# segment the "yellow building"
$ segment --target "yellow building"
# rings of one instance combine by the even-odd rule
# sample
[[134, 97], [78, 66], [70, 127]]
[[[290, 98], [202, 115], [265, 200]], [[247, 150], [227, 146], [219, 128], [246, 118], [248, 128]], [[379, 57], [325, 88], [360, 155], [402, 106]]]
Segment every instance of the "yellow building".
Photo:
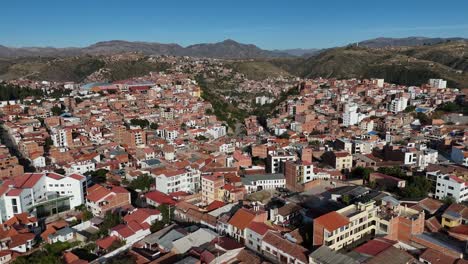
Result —
[[442, 216], [442, 220], [441, 224], [443, 227], [447, 227], [450, 228], [458, 226], [462, 224], [462, 218], [460, 214], [456, 212], [447, 210]]

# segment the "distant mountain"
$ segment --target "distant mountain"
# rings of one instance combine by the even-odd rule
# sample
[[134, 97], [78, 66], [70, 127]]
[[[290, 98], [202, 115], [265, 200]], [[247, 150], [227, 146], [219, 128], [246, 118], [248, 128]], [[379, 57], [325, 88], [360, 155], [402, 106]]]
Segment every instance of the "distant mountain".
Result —
[[229, 39], [222, 42], [214, 43], [208, 43], [192, 45], [187, 47], [183, 47], [177, 44], [167, 44], [148, 42], [133, 42], [117, 40], [99, 42], [83, 48], [57, 48], [47, 47], [15, 48], [0, 46], [0, 57], [6, 58], [17, 57], [33, 57], [37, 56], [48, 57], [62, 57], [82, 55], [107, 55], [128, 52], [140, 52], [147, 55], [165, 55], [182, 56], [241, 59], [246, 58], [263, 58], [286, 57], [292, 56], [283, 52], [277, 52], [261, 49], [254, 45], [250, 44], [243, 44]]
[[359, 46], [363, 46], [373, 48], [395, 47], [406, 46], [415, 46], [432, 45], [446, 42], [455, 41], [467, 41], [468, 39], [456, 37], [452, 38], [436, 38], [418, 37], [396, 38], [389, 38], [382, 37], [358, 42]]
[[296, 48], [298, 49], [294, 49], [276, 50], [272, 50], [275, 52], [285, 53], [293, 56], [300, 57], [305, 57], [314, 55], [321, 51], [321, 49], [317, 49], [313, 48], [312, 49], [308, 49]]

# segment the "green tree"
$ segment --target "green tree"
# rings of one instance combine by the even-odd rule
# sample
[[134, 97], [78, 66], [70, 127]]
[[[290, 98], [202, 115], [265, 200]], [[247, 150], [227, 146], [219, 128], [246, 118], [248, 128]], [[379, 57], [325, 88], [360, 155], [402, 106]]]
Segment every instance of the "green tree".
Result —
[[450, 205], [456, 202], [454, 198], [455, 197], [449, 196], [445, 196], [442, 200], [445, 205]]
[[146, 191], [150, 190], [152, 184], [155, 184], [155, 179], [147, 174], [144, 174], [131, 181], [128, 186], [129, 189], [136, 190], [138, 189], [142, 191]]
[[428, 193], [433, 185], [423, 176], [411, 176], [413, 177], [408, 177], [407, 180], [406, 187], [400, 191], [402, 197], [411, 199], [414, 198], [422, 198], [427, 197]]
[[371, 168], [366, 168], [359, 166], [354, 168], [353, 168], [350, 174], [351, 178], [363, 179], [363, 180], [367, 181], [369, 180], [369, 176], [374, 170]]
[[146, 119], [131, 119], [130, 122], [131, 125], [134, 126], [140, 126], [141, 128], [145, 128], [149, 127], [150, 124], [148, 120]]
[[171, 222], [174, 217], [174, 213], [175, 207], [164, 204], [161, 205], [156, 208], [161, 212], [162, 217], [162, 221], [164, 225], [171, 223]]
[[107, 173], [110, 172], [106, 169], [99, 169], [95, 171], [89, 171], [85, 173], [86, 176], [90, 176], [92, 181], [95, 183], [105, 183], [107, 180]]
[[419, 112], [416, 114], [416, 118], [420, 120], [421, 125], [430, 125], [431, 123], [431, 118], [429, 117], [425, 114], [421, 112]]
[[59, 106], [56, 105], [52, 107], [51, 110], [51, 111], [54, 116], [58, 116], [62, 114], [63, 112], [62, 108]]
[[159, 126], [157, 123], [153, 122], [152, 124], [151, 122], [150, 129], [157, 130]]
[[399, 178], [404, 179], [406, 178], [406, 174], [402, 168], [395, 166], [393, 167], [379, 167], [377, 171], [381, 173]]
[[107, 211], [104, 217], [103, 222], [101, 225], [100, 232], [103, 235], [108, 235], [110, 229], [122, 223], [122, 216], [121, 218], [120, 214], [115, 214], [109, 211]]

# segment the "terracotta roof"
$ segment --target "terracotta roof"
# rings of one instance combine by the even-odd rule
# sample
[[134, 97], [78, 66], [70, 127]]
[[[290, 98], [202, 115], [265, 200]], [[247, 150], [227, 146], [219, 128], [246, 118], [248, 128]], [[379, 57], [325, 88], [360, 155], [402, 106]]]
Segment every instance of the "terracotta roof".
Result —
[[253, 221], [246, 227], [249, 229], [262, 236], [266, 234], [269, 230], [273, 230], [272, 228], [264, 223], [260, 222], [257, 222]]
[[215, 200], [206, 207], [206, 210], [209, 212], [224, 206], [225, 204], [225, 203], [221, 201]]
[[126, 215], [123, 219], [124, 221], [128, 223], [133, 221], [137, 222], [141, 224], [142, 223], [148, 218], [152, 216], [161, 214], [160, 210], [155, 209], [143, 208], [139, 208], [130, 214]]
[[13, 248], [22, 245], [26, 244], [27, 242], [33, 240], [35, 237], [36, 236], [32, 233], [20, 233], [11, 237], [11, 241], [9, 245], [10, 248]]
[[114, 242], [119, 240], [118, 237], [114, 236], [108, 236], [101, 239], [96, 240], [96, 245], [103, 249], [108, 249]]
[[420, 255], [420, 258], [425, 260], [432, 264], [451, 264], [455, 263], [456, 259], [456, 258], [443, 254], [443, 253], [433, 249], [429, 248]]
[[270, 232], [267, 232], [263, 239], [263, 242], [267, 243], [275, 248], [284, 252], [303, 262], [304, 263], [308, 263], [308, 254], [307, 249], [301, 246], [291, 242], [286, 239], [283, 238], [277, 234], [273, 232], [269, 231]]
[[230, 224], [241, 230], [243, 230], [254, 220], [255, 216], [255, 214], [248, 210], [244, 208], [241, 208], [234, 214], [228, 222]]
[[396, 242], [381, 238], [376, 238], [354, 249], [354, 251], [358, 252], [362, 254], [373, 256], [375, 256], [384, 250], [394, 245]]
[[435, 216], [434, 216], [426, 220], [425, 221], [425, 226], [429, 231], [433, 232], [437, 232], [441, 230], [442, 228], [441, 224], [440, 223]]
[[148, 193], [144, 196], [148, 199], [151, 200], [156, 203], [161, 204], [174, 205], [177, 203], [171, 197], [159, 191], [153, 191]]
[[443, 204], [443, 203], [437, 200], [430, 198], [426, 198], [422, 200], [417, 204], [419, 206], [430, 213], [431, 214], [433, 214], [437, 212]]
[[348, 224], [349, 224], [349, 219], [346, 217], [334, 211], [331, 212], [326, 214], [319, 217], [314, 220], [314, 223], [317, 223], [321, 225], [327, 230], [331, 232], [339, 228]]

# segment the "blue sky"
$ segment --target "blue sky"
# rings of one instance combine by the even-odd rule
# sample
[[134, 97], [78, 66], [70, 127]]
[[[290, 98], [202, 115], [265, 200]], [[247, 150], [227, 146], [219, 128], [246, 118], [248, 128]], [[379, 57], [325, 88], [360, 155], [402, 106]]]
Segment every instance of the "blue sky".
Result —
[[58, 1], [40, 0], [18, 1], [4, 1], [0, 5], [0, 45], [13, 46], [53, 46], [57, 47], [84, 46], [100, 41], [117, 39], [135, 41], [146, 41], [166, 43], [177, 43], [184, 46], [196, 43], [217, 42], [228, 38], [245, 43], [251, 43], [266, 49], [304, 48], [318, 48], [331, 47], [376, 37], [397, 37], [416, 36], [439, 37], [468, 37], [468, 0], [462, 0], [390, 0], [345, 0], [309, 1], [217, 0], [166, 1], [152, 0], [115, 1], [101, 0], [64, 0]]

